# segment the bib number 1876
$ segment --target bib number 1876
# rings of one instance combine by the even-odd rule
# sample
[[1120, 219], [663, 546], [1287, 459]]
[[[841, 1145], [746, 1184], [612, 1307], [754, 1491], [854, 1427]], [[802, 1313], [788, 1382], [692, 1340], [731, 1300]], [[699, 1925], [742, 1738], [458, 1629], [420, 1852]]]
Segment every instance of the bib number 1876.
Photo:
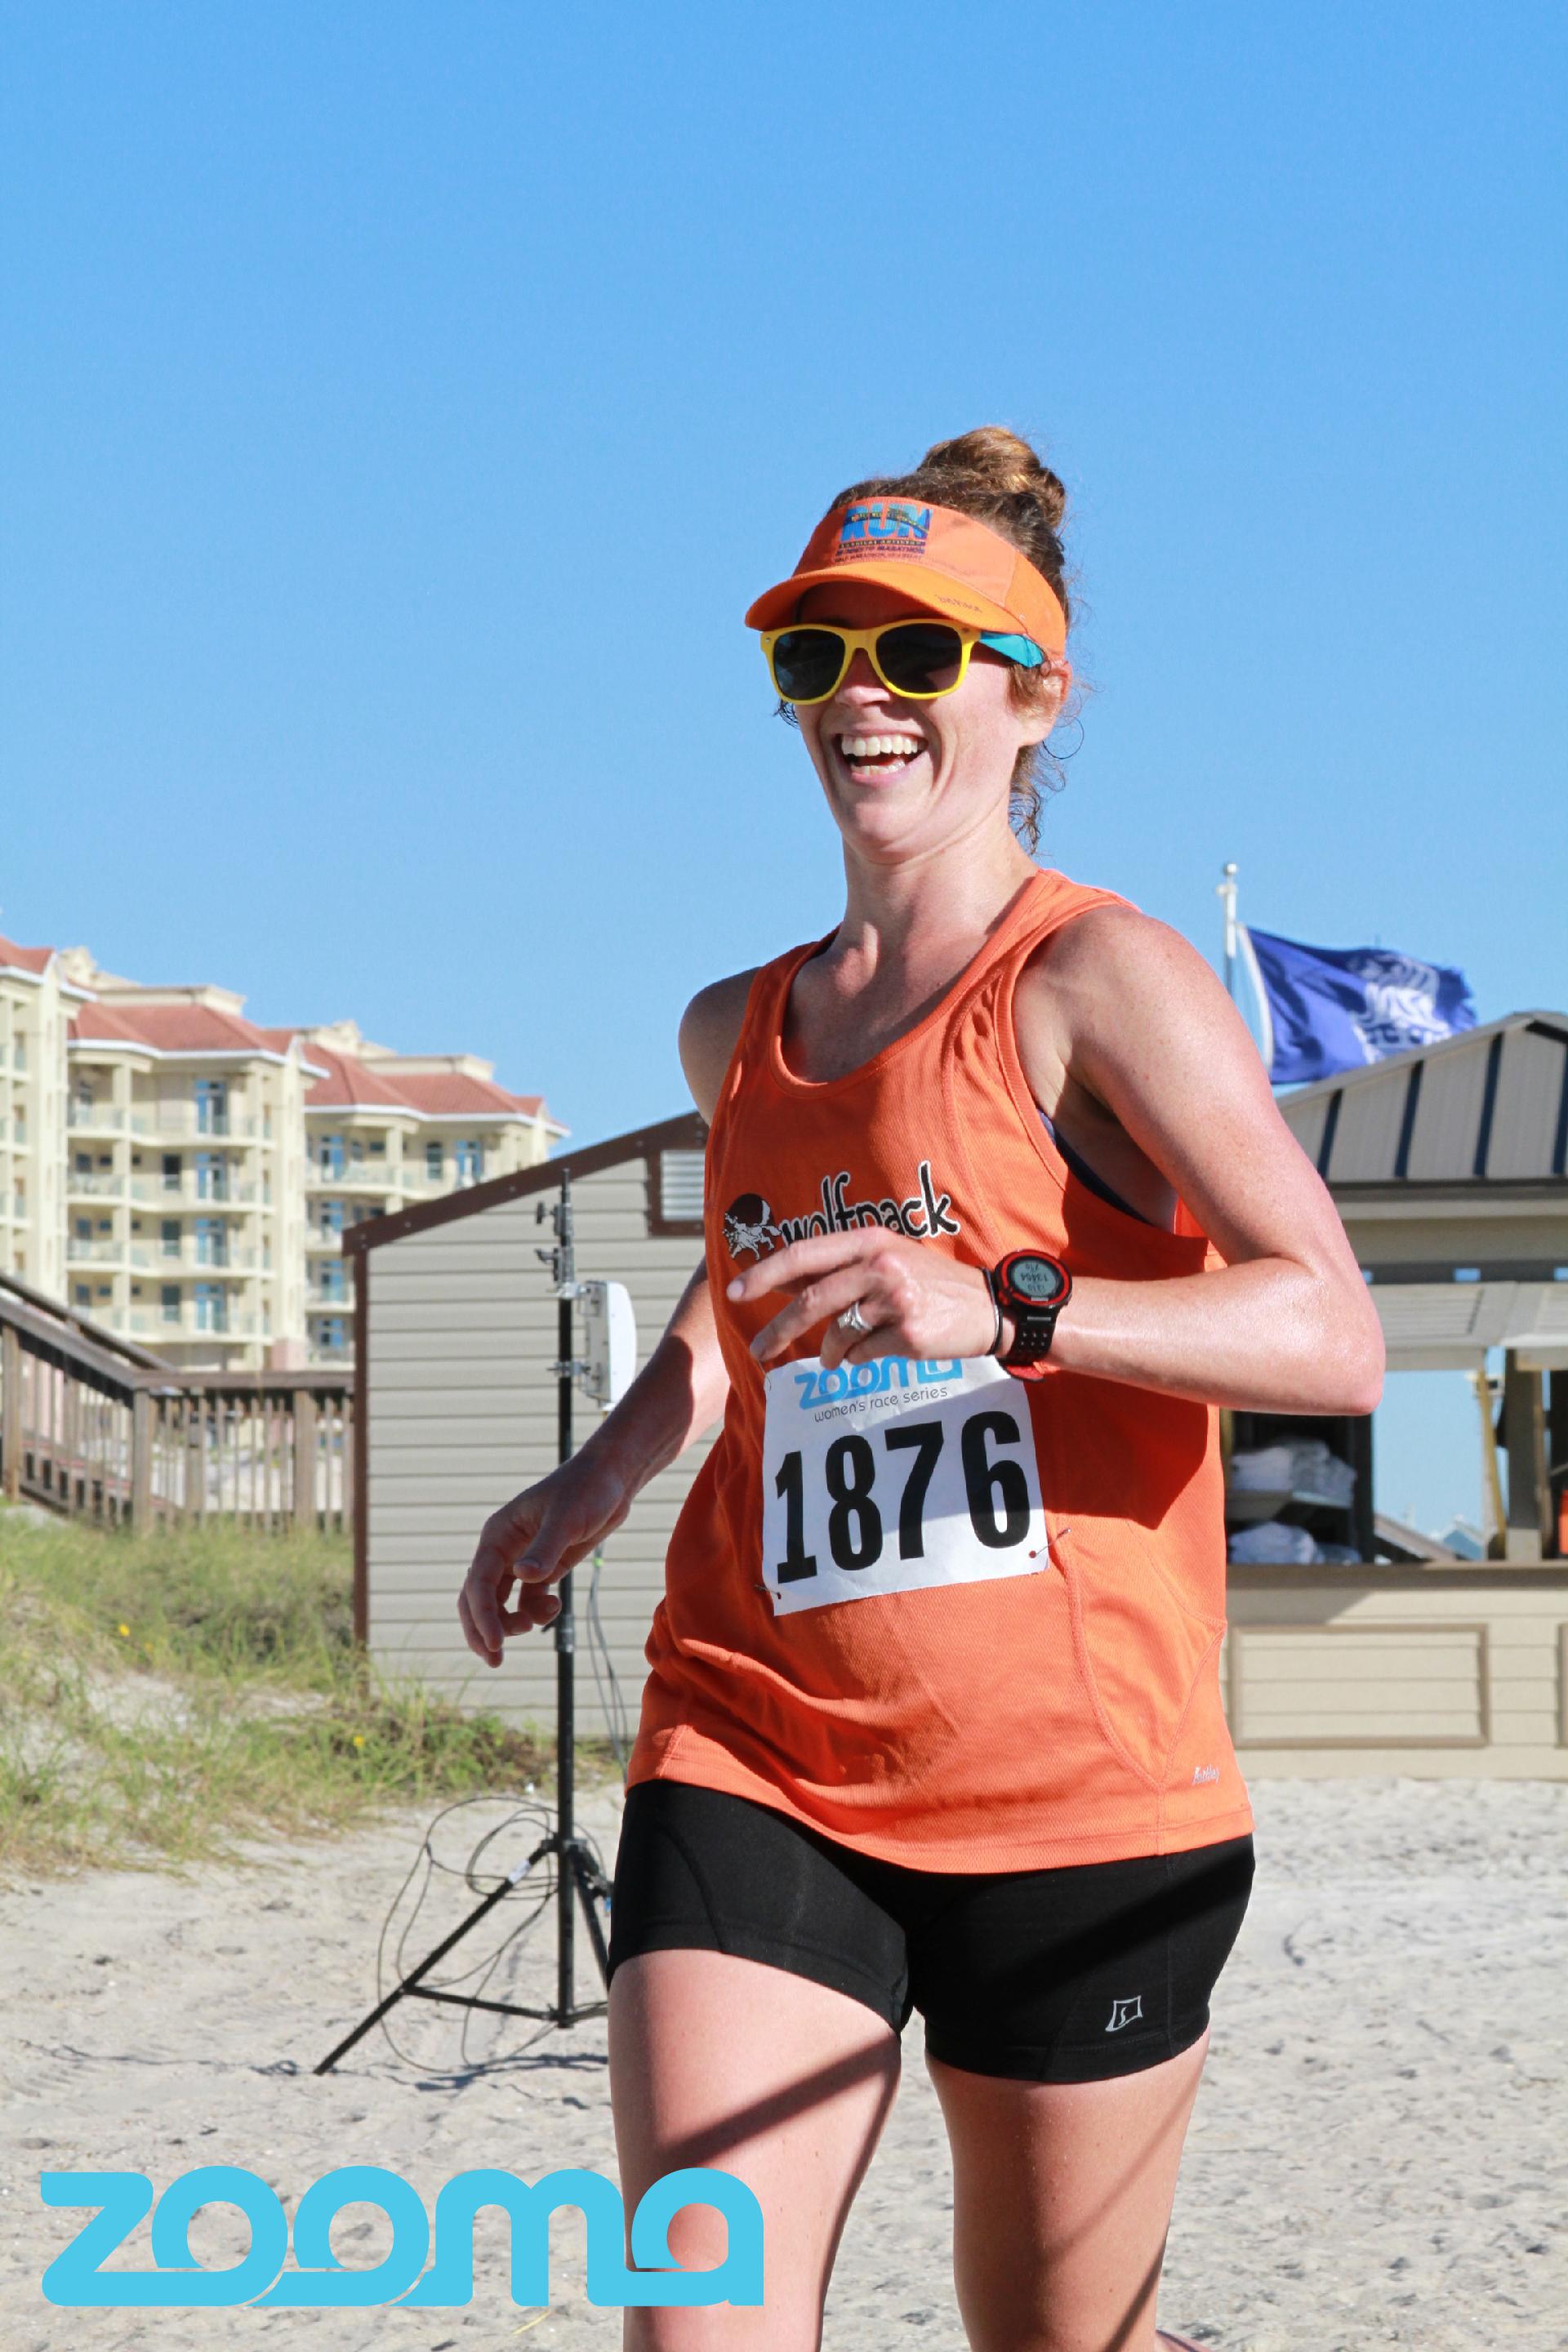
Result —
[[1036, 1454], [1027, 1402], [1002, 1369], [981, 1360], [921, 1365], [889, 1358], [874, 1369], [895, 1376], [840, 1398], [824, 1398], [798, 1360], [769, 1374], [764, 1462], [763, 1561], [766, 1584], [781, 1611], [1031, 1570], [1044, 1558], [1045, 1534]]

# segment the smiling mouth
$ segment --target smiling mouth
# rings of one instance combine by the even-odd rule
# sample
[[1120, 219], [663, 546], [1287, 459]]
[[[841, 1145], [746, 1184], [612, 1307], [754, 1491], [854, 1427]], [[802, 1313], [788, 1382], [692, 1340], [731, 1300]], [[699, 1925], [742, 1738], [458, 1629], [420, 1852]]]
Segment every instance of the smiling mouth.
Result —
[[836, 739], [840, 761], [852, 776], [868, 781], [895, 778], [910, 767], [924, 747], [920, 738], [900, 731], [859, 735], [841, 735]]

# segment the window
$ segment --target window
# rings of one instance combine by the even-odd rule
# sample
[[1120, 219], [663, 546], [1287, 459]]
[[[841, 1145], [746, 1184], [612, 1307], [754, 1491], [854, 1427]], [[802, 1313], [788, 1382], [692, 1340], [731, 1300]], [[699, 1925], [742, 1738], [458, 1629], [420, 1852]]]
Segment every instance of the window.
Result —
[[384, 1139], [372, 1139], [368, 1145], [369, 1155], [373, 1158], [384, 1158], [386, 1153], [386, 1144]]
[[481, 1171], [481, 1144], [476, 1139], [468, 1139], [456, 1141], [454, 1145], [455, 1181], [458, 1187], [479, 1182]]
[[227, 1228], [225, 1221], [205, 1216], [195, 1221], [195, 1256], [198, 1264], [222, 1265], [227, 1264]]
[[347, 1268], [342, 1260], [327, 1260], [321, 1269], [319, 1294], [323, 1300], [345, 1300], [347, 1297]]
[[177, 1257], [181, 1255], [182, 1240], [182, 1227], [178, 1220], [163, 1220], [161, 1223], [161, 1250], [164, 1256]]
[[75, 1233], [78, 1239], [83, 1241], [90, 1241], [93, 1230], [91, 1218], [84, 1216], [78, 1216], [75, 1221]]
[[16, 1069], [25, 1071], [26, 1067], [26, 1051], [25, 1039], [17, 1037], [13, 1045], [13, 1066]]
[[321, 1174], [329, 1178], [342, 1176], [345, 1163], [344, 1139], [341, 1134], [321, 1135], [317, 1140], [317, 1166]]
[[224, 1155], [216, 1153], [199, 1153], [196, 1158], [196, 1194], [199, 1199], [219, 1201], [230, 1198], [228, 1161]]
[[87, 1173], [91, 1171], [93, 1165], [92, 1154], [83, 1151], [78, 1151], [74, 1160], [75, 1169], [78, 1173]]
[[218, 1333], [227, 1329], [227, 1294], [225, 1286], [208, 1282], [199, 1282], [194, 1286], [195, 1327], [198, 1331]]
[[320, 1209], [320, 1229], [323, 1234], [340, 1234], [344, 1229], [345, 1216], [343, 1201], [340, 1199], [331, 1199], [321, 1202]]
[[91, 1302], [91, 1289], [89, 1284], [79, 1283], [74, 1286], [74, 1302], [80, 1307], [86, 1307]]
[[161, 1287], [161, 1319], [165, 1323], [178, 1324], [181, 1319], [181, 1293], [179, 1287], [174, 1285], [165, 1285]]
[[438, 1141], [426, 1142], [425, 1149], [426, 1171], [427, 1181], [438, 1183], [442, 1181], [444, 1170], [442, 1144]]
[[319, 1321], [317, 1328], [317, 1342], [322, 1350], [341, 1351], [346, 1347], [346, 1329], [343, 1318], [327, 1317]]
[[162, 1159], [162, 1179], [163, 1189], [177, 1191], [181, 1188], [183, 1169], [183, 1162], [180, 1154], [164, 1153]]
[[228, 1087], [226, 1078], [198, 1078], [194, 1084], [197, 1131], [204, 1134], [225, 1135], [229, 1132], [228, 1113]]

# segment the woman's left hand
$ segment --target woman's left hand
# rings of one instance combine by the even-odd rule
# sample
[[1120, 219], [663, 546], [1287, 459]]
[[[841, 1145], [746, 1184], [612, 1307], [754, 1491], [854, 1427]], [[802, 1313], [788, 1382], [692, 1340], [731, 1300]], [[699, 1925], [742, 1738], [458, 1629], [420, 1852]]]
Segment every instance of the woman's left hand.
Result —
[[[791, 1293], [790, 1302], [750, 1342], [752, 1355], [764, 1365], [819, 1324], [826, 1323], [818, 1352], [824, 1368], [900, 1354], [921, 1359], [982, 1357], [991, 1352], [995, 1331], [995, 1313], [984, 1271], [884, 1228], [861, 1228], [805, 1238], [763, 1257], [728, 1283], [726, 1296], [741, 1303], [777, 1291]], [[867, 1330], [862, 1334], [837, 1318], [856, 1304]], [[1004, 1333], [1004, 1347], [1010, 1337], [1010, 1320]]]

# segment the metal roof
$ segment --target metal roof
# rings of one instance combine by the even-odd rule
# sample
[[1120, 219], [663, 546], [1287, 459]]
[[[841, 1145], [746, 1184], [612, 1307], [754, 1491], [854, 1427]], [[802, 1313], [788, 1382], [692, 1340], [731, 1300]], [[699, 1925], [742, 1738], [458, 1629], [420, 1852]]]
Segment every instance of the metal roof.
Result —
[[1568, 1178], [1568, 1013], [1522, 1011], [1431, 1045], [1313, 1083], [1279, 1099], [1281, 1114], [1330, 1185], [1362, 1182]]
[[1568, 1366], [1568, 1013], [1522, 1011], [1430, 1046], [1306, 1086], [1279, 1098], [1280, 1112], [1331, 1187], [1379, 1307], [1391, 1369], [1481, 1368], [1489, 1347], [1513, 1349], [1527, 1367]]

